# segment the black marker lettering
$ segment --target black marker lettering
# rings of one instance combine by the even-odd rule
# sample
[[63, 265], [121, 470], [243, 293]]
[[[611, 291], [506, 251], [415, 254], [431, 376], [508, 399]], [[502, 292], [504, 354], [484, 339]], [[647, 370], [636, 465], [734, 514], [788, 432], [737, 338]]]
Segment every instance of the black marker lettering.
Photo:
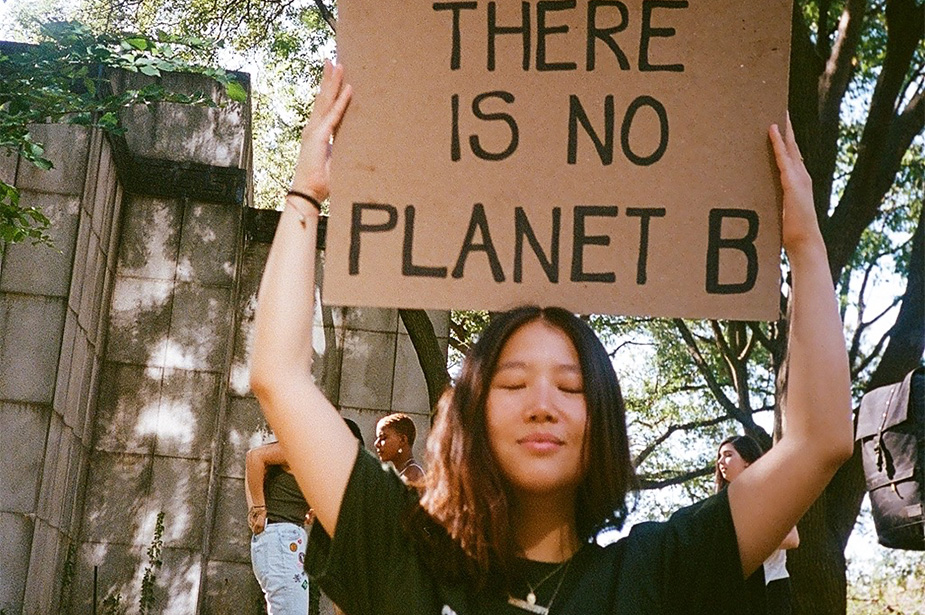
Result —
[[[475, 202], [473, 208], [467, 233], [456, 264], [451, 276], [458, 279], [463, 277], [466, 261], [470, 253], [480, 251], [486, 253], [494, 280], [499, 283], [504, 282], [505, 278], [498, 256], [490, 236], [489, 228], [483, 205]], [[482, 243], [474, 243], [473, 240], [478, 229], [482, 239]]]
[[477, 135], [471, 135], [469, 140], [471, 149], [476, 156], [485, 160], [502, 160], [509, 157], [516, 151], [519, 141], [519, 130], [514, 117], [509, 114], [501, 112], [493, 113], [488, 113], [482, 110], [481, 106], [484, 101], [491, 98], [497, 98], [509, 104], [515, 101], [513, 94], [503, 91], [493, 91], [478, 95], [472, 102], [472, 112], [479, 119], [487, 121], [501, 120], [507, 123], [511, 132], [511, 137], [508, 145], [503, 151], [496, 153], [489, 152], [481, 147], [480, 141]]
[[[594, 70], [596, 65], [595, 44], [595, 38], [603, 41], [613, 53], [616, 58], [621, 70], [630, 70], [630, 64], [625, 54], [617, 44], [612, 35], [620, 32], [626, 29], [629, 19], [628, 9], [624, 3], [616, 0], [590, 0], [587, 13], [587, 34], [586, 67], [588, 71]], [[597, 11], [598, 7], [615, 7], [619, 10], [621, 19], [619, 24], [611, 27], [601, 28], [597, 26]]]
[[567, 33], [569, 29], [568, 25], [546, 26], [546, 12], [575, 9], [576, 4], [575, 0], [544, 0], [537, 3], [537, 53], [536, 65], [537, 71], [574, 70], [578, 67], [575, 62], [546, 62], [546, 38], [547, 34]]
[[552, 227], [550, 245], [550, 257], [547, 258], [530, 224], [525, 211], [522, 207], [516, 207], [515, 212], [515, 250], [513, 279], [515, 283], [522, 283], [524, 237], [525, 236], [550, 282], [558, 284], [559, 254], [559, 237], [561, 225], [561, 208], [555, 207], [552, 211]]
[[572, 263], [570, 281], [575, 282], [596, 282], [613, 283], [615, 279], [615, 272], [588, 273], [584, 271], [583, 255], [585, 245], [593, 245], [608, 246], [611, 238], [607, 235], [595, 235], [591, 236], [585, 235], [585, 218], [590, 216], [601, 217], [616, 217], [618, 213], [618, 208], [614, 206], [576, 206], [574, 210], [574, 231]]
[[[625, 156], [632, 162], [639, 166], [647, 166], [655, 163], [662, 157], [667, 149], [669, 137], [669, 128], [667, 112], [662, 104], [656, 99], [650, 96], [639, 96], [629, 105], [621, 127], [621, 147]], [[659, 121], [660, 128], [659, 143], [653, 153], [647, 156], [640, 156], [632, 151], [629, 140], [632, 123], [638, 110], [645, 105], [654, 110]]]
[[413, 252], [415, 209], [413, 205], [408, 205], [405, 209], [405, 222], [402, 263], [402, 275], [412, 277], [422, 277], [447, 278], [447, 267], [435, 267], [421, 266], [413, 264]]
[[498, 34], [521, 34], [523, 46], [523, 70], [527, 71], [530, 67], [530, 51], [531, 47], [530, 32], [530, 2], [522, 2], [522, 21], [521, 26], [502, 27], [497, 25], [497, 2], [488, 2], [488, 42], [487, 67], [488, 71], [494, 71], [496, 64], [495, 58], [496, 52], [495, 39]]
[[[757, 214], [754, 210], [716, 208], [711, 210], [709, 214], [709, 235], [706, 268], [706, 292], [712, 294], [735, 294], [747, 292], [753, 288], [758, 275], [758, 261], [757, 252], [754, 241], [757, 236], [759, 227], [759, 219]], [[723, 284], [719, 282], [720, 254], [721, 249], [733, 249], [742, 252], [745, 256], [747, 262], [744, 282]], [[722, 238], [722, 226], [724, 218], [735, 218], [747, 221], [748, 229], [745, 235], [739, 238]]]
[[599, 138], [581, 104], [579, 98], [575, 95], [570, 95], [569, 104], [569, 123], [567, 160], [568, 164], [576, 164], [577, 158], [578, 122], [580, 122], [585, 131], [592, 140], [603, 165], [610, 165], [613, 160], [614, 108], [614, 100], [612, 95], [606, 96], [604, 107], [604, 137], [603, 141]]
[[462, 10], [473, 10], [477, 8], [477, 2], [440, 2], [433, 4], [433, 10], [438, 12], [440, 11], [451, 10], [453, 14], [452, 21], [452, 49], [450, 66], [451, 70], [458, 70], [461, 65], [461, 47], [460, 24], [460, 14]]
[[668, 64], [652, 65], [648, 60], [650, 39], [654, 37], [671, 37], [675, 35], [675, 29], [670, 27], [662, 28], [654, 28], [651, 23], [653, 10], [657, 8], [676, 9], [688, 8], [688, 0], [644, 0], [642, 8], [642, 28], [640, 41], [639, 70], [643, 72], [654, 71], [684, 72], [684, 64]]
[[664, 217], [666, 213], [666, 208], [627, 208], [626, 215], [630, 217], [640, 217], [640, 237], [639, 250], [637, 264], [637, 272], [636, 281], [637, 285], [644, 285], [647, 280], [647, 258], [649, 238], [650, 218], [655, 217]]
[[[354, 202], [352, 208], [348, 270], [350, 275], [359, 275], [360, 239], [362, 233], [385, 232], [393, 230], [396, 226], [398, 217], [396, 208], [387, 204]], [[379, 224], [364, 224], [362, 220], [364, 211], [381, 211], [387, 213], [388, 218], [386, 222]]]

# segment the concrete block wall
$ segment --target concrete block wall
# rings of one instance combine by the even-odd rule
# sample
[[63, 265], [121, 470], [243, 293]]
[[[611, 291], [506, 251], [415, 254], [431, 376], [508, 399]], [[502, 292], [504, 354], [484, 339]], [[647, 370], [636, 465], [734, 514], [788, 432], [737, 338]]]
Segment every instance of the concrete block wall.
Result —
[[[164, 614], [262, 613], [262, 597], [251, 570], [243, 481], [245, 450], [273, 438], [248, 387], [248, 363], [257, 290], [275, 221], [270, 211], [270, 235], [245, 240], [244, 205], [188, 196], [190, 178], [207, 182], [206, 195], [240, 195], [238, 184], [215, 187], [215, 180], [249, 168], [248, 109], [193, 110], [186, 126], [182, 108], [165, 104], [152, 110], [157, 117], [127, 116], [130, 151], [173, 171], [171, 195], [150, 196], [151, 174], [138, 185], [139, 168], [126, 172], [126, 145], [89, 129], [68, 125], [36, 127], [35, 134], [57, 166], [46, 173], [0, 155], [0, 177], [21, 189], [23, 205], [37, 204], [50, 217], [57, 250], [25, 244], [0, 248], [0, 447], [7, 462], [0, 464], [0, 607], [7, 615], [92, 612], [95, 572], [98, 600], [119, 594], [129, 613], [137, 612], [139, 592], [158, 513], [164, 511], [163, 560], [155, 588], [156, 610]], [[368, 448], [372, 448], [376, 420], [394, 410], [412, 414], [420, 430], [415, 452], [420, 458], [430, 421], [426, 386], [412, 346], [396, 311], [318, 306], [316, 316], [314, 376], [331, 400], [360, 424]], [[448, 332], [448, 314], [433, 311], [431, 319], [445, 349]], [[321, 287], [324, 253], [319, 252], [316, 282]], [[133, 121], [144, 129], [133, 134]]]
[[155, 595], [163, 613], [195, 613], [207, 556], [208, 535], [220, 486], [213, 479], [213, 462], [220, 445], [218, 435], [226, 407], [223, 401], [231, 357], [232, 328], [241, 231], [242, 208], [178, 198], [168, 199], [131, 194], [125, 198], [121, 236], [109, 314], [107, 347], [101, 369], [101, 384], [82, 526], [76, 581], [71, 597], [73, 613], [86, 612], [92, 606], [92, 575], [95, 568], [99, 574], [100, 601], [108, 595], [120, 595], [130, 606], [139, 603], [140, 573], [148, 563], [144, 553], [153, 539], [157, 514], [164, 512], [163, 563]]
[[4, 159], [4, 179], [18, 186], [23, 206], [39, 206], [50, 219], [54, 248], [24, 244], [5, 247], [0, 265], [0, 432], [6, 463], [0, 465], [0, 605], [8, 613], [58, 613], [61, 584], [66, 584], [74, 556], [89, 453], [104, 335], [105, 310], [111, 285], [121, 197], [108, 142], [97, 132], [74, 125], [34, 126], [33, 133], [52, 155], [56, 168], [46, 173], [12, 158]]

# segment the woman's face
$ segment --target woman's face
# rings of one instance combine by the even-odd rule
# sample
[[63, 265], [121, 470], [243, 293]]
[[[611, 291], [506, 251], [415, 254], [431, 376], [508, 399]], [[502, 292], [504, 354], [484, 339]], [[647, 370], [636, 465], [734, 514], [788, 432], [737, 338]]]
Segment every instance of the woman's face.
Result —
[[403, 441], [398, 432], [388, 426], [381, 426], [377, 425], [377, 436], [374, 444], [377, 453], [381, 461], [386, 462], [391, 461], [397, 457], [399, 448], [402, 447]]
[[727, 482], [731, 482], [740, 475], [743, 470], [750, 465], [743, 459], [739, 453], [731, 443], [725, 443], [719, 450], [717, 462], [720, 472]]
[[587, 409], [580, 366], [576, 349], [565, 333], [540, 319], [520, 327], [507, 341], [502, 349], [490, 386], [486, 406], [486, 426], [490, 447], [502, 473], [516, 491], [536, 495], [577, 489], [586, 471], [584, 444]]

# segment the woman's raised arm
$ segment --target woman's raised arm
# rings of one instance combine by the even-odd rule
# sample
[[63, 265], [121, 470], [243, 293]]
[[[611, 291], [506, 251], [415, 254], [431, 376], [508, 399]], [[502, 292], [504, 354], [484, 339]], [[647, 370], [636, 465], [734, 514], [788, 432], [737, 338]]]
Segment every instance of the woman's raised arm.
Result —
[[[311, 374], [316, 235], [319, 213], [309, 200], [290, 193], [279, 223], [260, 287], [255, 326], [256, 333], [251, 365], [251, 385], [306, 499], [327, 531], [333, 535], [342, 497], [354, 462], [357, 441], [334, 408], [314, 383]], [[343, 83], [343, 67], [326, 62], [320, 90], [314, 104], [310, 120], [303, 131], [300, 151], [291, 189], [321, 202], [329, 194], [330, 143], [351, 98], [351, 87]]]
[[842, 325], [838, 310], [825, 248], [814, 210], [811, 180], [805, 168], [788, 119], [784, 135], [775, 124], [769, 132], [781, 178], [784, 193], [782, 239], [791, 266], [793, 299], [789, 333], [787, 389], [783, 398], [784, 428], [782, 438], [769, 452], [747, 468], [729, 488], [729, 497], [744, 573], [749, 576], [777, 547], [823, 490], [837, 469], [852, 454], [853, 442], [849, 370]]

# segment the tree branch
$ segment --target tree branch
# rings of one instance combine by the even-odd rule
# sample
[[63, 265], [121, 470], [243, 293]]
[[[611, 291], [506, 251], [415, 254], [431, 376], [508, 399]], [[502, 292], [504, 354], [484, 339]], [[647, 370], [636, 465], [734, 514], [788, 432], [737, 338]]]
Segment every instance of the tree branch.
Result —
[[692, 479], [712, 474], [715, 470], [715, 466], [711, 464], [708, 466], [695, 470], [675, 475], [668, 478], [663, 478], [659, 476], [644, 475], [639, 477], [640, 490], [651, 490], [660, 489], [669, 486], [682, 484]]
[[652, 442], [648, 445], [634, 458], [633, 463], [634, 467], [639, 467], [653, 451], [673, 434], [678, 431], [682, 431], [715, 425], [731, 419], [727, 414], [709, 419], [689, 422], [684, 424], [675, 424], [671, 425], [660, 435]]
[[867, 390], [899, 381], [920, 363], [925, 347], [925, 207], [920, 212], [916, 230], [913, 236], [907, 285], [897, 319], [890, 331], [890, 340], [868, 385]]
[[[837, 163], [839, 147], [839, 125], [842, 102], [854, 72], [853, 63], [863, 29], [867, 0], [848, 0], [842, 13], [835, 36], [835, 40], [824, 69], [818, 80], [818, 107], [819, 129], [817, 146], [809, 163], [814, 189], [814, 196], [817, 216], [823, 220], [829, 208], [834, 173]], [[819, 33], [820, 37], [828, 33]]]
[[409, 336], [418, 358], [427, 385], [430, 408], [433, 409], [449, 382], [445, 358], [439, 346], [432, 322], [424, 310], [416, 309], [400, 309], [399, 314]]
[[727, 414], [739, 421], [747, 430], [764, 431], [755, 424], [751, 415], [741, 411], [739, 407], [732, 403], [722, 390], [702, 355], [691, 332], [682, 319], [673, 319], [674, 326], [678, 329], [688, 348], [694, 362], [714, 397]]
[[336, 33], [336, 20], [331, 12], [324, 4], [322, 0], [315, 0], [315, 3], [318, 8], [323, 20], [324, 20], [331, 29], [332, 33]]
[[921, 41], [925, 16], [914, 0], [890, 0], [886, 6], [887, 28], [887, 48], [883, 66], [874, 91], [855, 166], [841, 199], [832, 216], [823, 225], [833, 279], [837, 279], [856, 248], [864, 230], [876, 216], [884, 195], [892, 184], [904, 153], [924, 122], [919, 96], [896, 118], [895, 107], [915, 51]]

